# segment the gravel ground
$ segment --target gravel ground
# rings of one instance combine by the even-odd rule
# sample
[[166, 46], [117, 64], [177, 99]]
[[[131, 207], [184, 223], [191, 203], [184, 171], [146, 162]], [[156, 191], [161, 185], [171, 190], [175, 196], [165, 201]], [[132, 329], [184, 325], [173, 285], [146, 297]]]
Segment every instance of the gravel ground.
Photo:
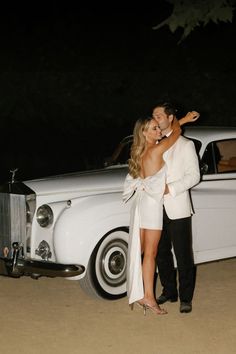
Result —
[[[129, 309], [126, 298], [114, 301], [97, 300], [89, 297], [81, 290], [78, 282], [64, 279], [41, 278], [37, 281], [27, 277], [15, 279], [0, 276], [0, 310], [2, 321], [0, 336], [1, 353], [8, 354], [16, 353], [29, 354], [111, 354], [199, 354], [232, 354], [236, 352], [236, 258], [227, 260], [198, 265], [197, 272], [197, 280], [192, 314], [179, 314], [179, 303], [168, 303], [164, 306], [168, 311], [168, 315], [158, 316], [149, 311], [144, 317], [141, 309], [136, 306], [133, 312]], [[162, 290], [157, 288], [157, 295]]]

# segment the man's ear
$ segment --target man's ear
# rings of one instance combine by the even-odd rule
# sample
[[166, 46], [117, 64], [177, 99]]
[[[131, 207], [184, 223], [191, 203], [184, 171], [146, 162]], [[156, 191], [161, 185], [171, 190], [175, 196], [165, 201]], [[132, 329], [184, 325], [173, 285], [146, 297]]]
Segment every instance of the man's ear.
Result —
[[174, 118], [174, 115], [172, 114], [171, 113], [168, 117], [170, 123], [172, 123]]

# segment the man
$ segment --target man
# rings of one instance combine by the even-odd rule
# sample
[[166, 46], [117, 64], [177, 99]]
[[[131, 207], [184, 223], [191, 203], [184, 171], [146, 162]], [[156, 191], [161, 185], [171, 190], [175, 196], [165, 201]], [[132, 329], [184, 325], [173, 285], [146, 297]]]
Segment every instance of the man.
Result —
[[[162, 293], [157, 300], [157, 304], [162, 304], [167, 301], [176, 302], [180, 297], [180, 313], [187, 313], [192, 311], [192, 301], [195, 283], [195, 279], [196, 271], [193, 258], [191, 224], [191, 216], [193, 212], [189, 193], [189, 189], [198, 183], [200, 179], [200, 175], [198, 159], [193, 142], [185, 137], [180, 136], [177, 141], [163, 156], [167, 166], [167, 177], [166, 188], [164, 198], [164, 212], [163, 229], [161, 239], [159, 243], [157, 258], [157, 263], [160, 280], [163, 287]], [[153, 117], [157, 122], [164, 136], [171, 134], [171, 123], [176, 114], [175, 108], [169, 102], [164, 102], [157, 105], [153, 111]], [[177, 262], [179, 289], [177, 289], [176, 271], [174, 267], [173, 255], [171, 251], [172, 245]], [[196, 116], [196, 120], [200, 114], [194, 111], [188, 113]]]

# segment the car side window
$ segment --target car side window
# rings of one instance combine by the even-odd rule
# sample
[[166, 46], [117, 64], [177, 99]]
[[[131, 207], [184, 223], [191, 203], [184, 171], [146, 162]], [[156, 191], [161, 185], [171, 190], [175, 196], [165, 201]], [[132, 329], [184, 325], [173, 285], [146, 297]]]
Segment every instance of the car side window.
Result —
[[216, 141], [209, 143], [203, 155], [202, 162], [207, 167], [204, 172], [204, 174], [212, 174], [232, 172], [236, 172], [236, 139], [230, 139], [226, 140]]
[[231, 140], [227, 140], [216, 142], [216, 145], [219, 150], [220, 154], [220, 159], [217, 165], [217, 169], [219, 173], [230, 172], [236, 172], [236, 139], [229, 139]]

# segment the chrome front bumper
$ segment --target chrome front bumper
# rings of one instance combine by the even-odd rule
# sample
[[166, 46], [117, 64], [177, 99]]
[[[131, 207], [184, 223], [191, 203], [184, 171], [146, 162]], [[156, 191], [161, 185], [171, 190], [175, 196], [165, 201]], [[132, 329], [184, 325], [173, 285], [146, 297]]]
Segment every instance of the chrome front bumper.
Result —
[[0, 257], [0, 275], [10, 276], [11, 277], [30, 276], [34, 278], [37, 278], [41, 276], [56, 277], [71, 277], [76, 276], [81, 274], [85, 271], [85, 267], [81, 265], [77, 265], [73, 264], [72, 265], [55, 263], [46, 261], [40, 261], [29, 259], [25, 259], [19, 256], [19, 247], [18, 243], [13, 243], [13, 254], [12, 258], [6, 258]]

